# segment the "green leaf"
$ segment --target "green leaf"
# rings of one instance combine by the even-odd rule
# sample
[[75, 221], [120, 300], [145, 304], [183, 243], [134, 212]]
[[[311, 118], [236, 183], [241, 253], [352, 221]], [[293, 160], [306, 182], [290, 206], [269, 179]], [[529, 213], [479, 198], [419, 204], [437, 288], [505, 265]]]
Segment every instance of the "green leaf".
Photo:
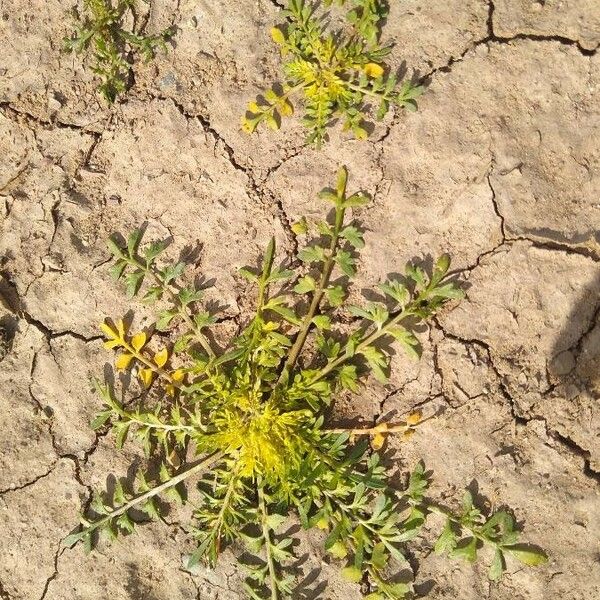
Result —
[[167, 266], [161, 273], [163, 280], [164, 284], [166, 285], [178, 278], [182, 274], [185, 269], [185, 264], [181, 262], [171, 265]]
[[271, 530], [276, 531], [282, 524], [286, 522], [287, 518], [283, 515], [275, 513], [267, 515], [266, 521], [268, 526]]
[[327, 550], [330, 554], [336, 558], [341, 559], [345, 558], [348, 553], [346, 547], [341, 541], [337, 541], [331, 545]]
[[522, 563], [529, 566], [537, 566], [546, 563], [548, 559], [547, 555], [541, 548], [526, 544], [516, 544], [508, 546], [503, 546], [503, 550], [509, 553]]
[[301, 320], [292, 309], [286, 306], [269, 304], [266, 308], [275, 312], [283, 317], [287, 321], [295, 325], [301, 325], [302, 321]]
[[94, 430], [96, 430], [103, 426], [108, 420], [112, 414], [111, 411], [102, 411], [93, 418], [90, 423], [90, 427]]
[[143, 234], [142, 229], [137, 229], [132, 232], [129, 236], [127, 240], [127, 249], [130, 257], [134, 257], [136, 253]]
[[158, 242], [154, 242], [148, 245], [144, 250], [144, 258], [146, 259], [147, 263], [151, 263], [156, 258], [168, 247], [168, 241], [160, 241]]
[[122, 250], [120, 246], [116, 241], [114, 238], [111, 237], [107, 239], [107, 246], [109, 250], [114, 256], [118, 258], [122, 258], [124, 255]]
[[379, 350], [372, 346], [368, 346], [360, 350], [360, 353], [366, 358], [369, 365], [372, 370], [375, 377], [380, 383], [387, 383], [388, 377], [384, 370], [388, 367], [388, 362], [384, 354]]
[[428, 482], [425, 473], [425, 468], [423, 463], [419, 462], [410, 475], [407, 493], [410, 498], [415, 502], [421, 502], [424, 496], [424, 494], [428, 486]]
[[505, 569], [505, 563], [503, 553], [498, 547], [495, 551], [494, 556], [488, 572], [488, 576], [490, 580], [495, 581], [500, 580], [502, 576]]
[[145, 275], [144, 271], [140, 270], [137, 270], [133, 272], [128, 274], [125, 279], [126, 285], [126, 293], [128, 298], [132, 298], [137, 295]]
[[309, 263], [316, 262], [321, 262], [325, 260], [325, 256], [324, 249], [318, 246], [307, 246], [298, 253], [298, 258], [303, 262]]
[[356, 271], [355, 268], [355, 261], [347, 251], [340, 250], [335, 257], [335, 261], [343, 272], [345, 274], [349, 277], [353, 277]]
[[127, 266], [127, 262], [124, 260], [119, 260], [109, 269], [109, 273], [111, 277], [115, 280], [119, 280], [123, 274]]
[[386, 545], [382, 542], [378, 542], [373, 548], [371, 556], [371, 562], [376, 569], [382, 570], [387, 566], [388, 556], [386, 552]]
[[338, 376], [342, 388], [347, 389], [355, 393], [359, 391], [359, 387], [357, 383], [358, 378], [356, 370], [356, 366], [347, 364], [341, 367], [338, 372]]
[[348, 174], [346, 167], [343, 166], [338, 170], [336, 186], [336, 190], [337, 194], [340, 199], [345, 196]]
[[303, 294], [311, 292], [315, 290], [316, 286], [316, 282], [312, 277], [307, 275], [301, 278], [298, 282], [294, 288], [294, 291], [299, 294]]
[[324, 291], [327, 300], [332, 307], [340, 306], [343, 302], [345, 297], [345, 293], [342, 287], [338, 285], [338, 286], [327, 287]]
[[398, 302], [401, 306], [405, 306], [410, 299], [410, 294], [406, 286], [399, 281], [395, 280], [390, 280], [386, 282], [381, 284], [380, 283], [378, 287], [387, 295]]
[[450, 556], [454, 558], [461, 558], [467, 561], [472, 563], [476, 561], [477, 557], [477, 539], [474, 537], [469, 537], [460, 541], [454, 549], [450, 552]]
[[434, 547], [434, 552], [437, 554], [445, 554], [451, 552], [455, 548], [457, 543], [457, 539], [456, 535], [453, 530], [452, 523], [448, 520], [445, 525], [443, 529], [441, 534], [437, 540]]
[[302, 235], [307, 233], [308, 229], [308, 224], [306, 218], [302, 217], [300, 220], [292, 224], [291, 227], [292, 231], [297, 235]]
[[247, 268], [244, 267], [239, 269], [239, 274], [249, 281], [254, 282], [258, 280], [258, 276]]
[[400, 343], [410, 358], [419, 359], [421, 355], [419, 342], [413, 334], [401, 326], [397, 325], [388, 328], [386, 332], [394, 337], [396, 341], [400, 342]]
[[348, 581], [353, 583], [357, 583], [361, 581], [362, 577], [362, 571], [355, 566], [348, 566], [343, 568], [341, 572], [342, 576]]
[[274, 258], [275, 250], [275, 238], [271, 237], [264, 256], [262, 264], [262, 276], [265, 281], [267, 279], [271, 271]]
[[173, 319], [178, 313], [176, 310], [165, 310], [160, 313], [158, 319], [156, 323], [156, 328], [160, 331], [166, 331], [169, 327], [170, 324]]
[[367, 194], [361, 193], [356, 193], [346, 199], [343, 205], [345, 208], [350, 207], [358, 207], [363, 206], [369, 203], [371, 199]]
[[364, 242], [362, 234], [356, 227], [352, 226], [348, 226], [341, 231], [340, 236], [346, 239], [354, 248], [359, 249], [364, 248]]
[[327, 330], [331, 329], [331, 320], [329, 316], [323, 315], [318, 315], [312, 318], [312, 323], [320, 330]]

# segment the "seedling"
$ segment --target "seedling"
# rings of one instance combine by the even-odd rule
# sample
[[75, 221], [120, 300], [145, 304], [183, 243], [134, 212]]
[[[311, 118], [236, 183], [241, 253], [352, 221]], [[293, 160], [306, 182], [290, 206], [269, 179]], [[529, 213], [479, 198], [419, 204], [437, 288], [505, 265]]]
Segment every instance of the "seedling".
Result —
[[[395, 75], [387, 73], [382, 61], [391, 52], [392, 46], [382, 46], [379, 42], [380, 26], [387, 13], [387, 3], [382, 0], [336, 0], [338, 5], [352, 4], [352, 8], [345, 15], [347, 27], [335, 32], [325, 19], [315, 16], [314, 7], [303, 0], [289, 0], [285, 13], [289, 23], [272, 29], [270, 34], [281, 50], [284, 76], [282, 84], [274, 86], [248, 105], [248, 110], [242, 121], [242, 128], [252, 134], [263, 122], [272, 129], [279, 129], [282, 117], [293, 115], [294, 107], [292, 100], [296, 96], [304, 111], [304, 124], [309, 130], [307, 141], [319, 147], [326, 138], [326, 130], [338, 119], [342, 120], [344, 130], [350, 130], [357, 139], [368, 138], [367, 120], [371, 105], [376, 105], [375, 117], [381, 120], [392, 105], [412, 110], [417, 108], [415, 99], [422, 93], [423, 88], [408, 81], [399, 84]], [[330, 0], [325, 5], [333, 4]]]
[[[424, 419], [415, 411], [398, 420], [350, 430], [329, 425], [324, 417], [336, 396], [358, 391], [369, 371], [385, 384], [390, 366], [389, 342], [395, 341], [413, 360], [419, 357], [419, 342], [410, 329], [463, 295], [455, 282], [447, 277], [450, 261], [445, 254], [436, 261], [429, 276], [421, 267], [408, 265], [405, 278], [394, 278], [380, 285], [381, 301], [345, 308], [352, 318], [350, 333], [343, 334], [339, 315], [345, 305], [345, 280], [355, 274], [355, 253], [365, 244], [359, 226], [347, 218], [349, 212], [370, 202], [365, 193], [346, 193], [347, 171], [341, 168], [335, 188], [324, 190], [321, 196], [333, 205], [332, 218], [310, 224], [304, 219], [293, 226], [297, 236], [309, 239], [297, 256], [303, 265], [294, 271], [275, 264], [275, 241], [270, 242], [259, 269], [243, 268], [240, 274], [257, 286], [256, 314], [222, 352], [217, 352], [210, 329], [217, 318], [200, 307], [203, 291], [194, 285], [179, 285], [185, 265], [161, 262], [166, 243], [141, 244], [142, 233], [136, 230], [123, 245], [113, 238], [108, 245], [115, 259], [112, 272], [116, 279], [124, 279], [129, 297], [142, 296], [146, 302], [162, 304], [155, 327], [134, 333], [122, 319], [101, 324], [106, 347], [117, 352], [114, 367], [137, 381], [145, 393], [132, 393], [131, 400], [119, 401], [111, 383], [95, 383], [106, 407], [92, 420], [93, 429], [112, 427], [119, 449], [130, 435], [141, 444], [150, 461], [148, 471], [139, 473], [135, 486], [118, 479], [110, 492], [96, 494], [78, 529], [63, 541], [68, 547], [80, 541], [91, 550], [99, 533], [110, 539], [133, 532], [140, 518], [160, 518], [168, 498], [196, 503], [192, 528], [196, 546], [187, 559], [188, 568], [201, 561], [214, 565], [227, 544], [232, 547], [248, 574], [245, 584], [247, 598], [275, 600], [292, 596], [298, 574], [295, 556], [297, 540], [289, 527], [296, 518], [304, 528], [320, 529], [328, 558], [341, 563], [342, 573], [350, 582], [362, 583], [368, 600], [402, 599], [413, 590], [410, 578], [397, 579], [395, 569], [409, 570], [402, 548], [418, 534], [430, 514], [441, 514], [446, 522], [434, 550], [474, 562], [483, 545], [494, 551], [489, 577], [501, 578], [507, 555], [532, 566], [546, 560], [542, 551], [520, 543], [513, 517], [503, 509], [484, 518], [467, 493], [462, 510], [456, 514], [427, 498], [428, 475], [419, 463], [401, 489], [391, 486], [377, 452], [390, 435], [410, 436]], [[174, 345], [166, 344], [164, 336], [152, 335], [153, 329], [170, 332]]]
[[109, 103], [113, 103], [118, 95], [126, 91], [132, 72], [132, 65], [129, 58], [130, 54], [139, 53], [145, 61], [151, 60], [158, 49], [166, 50], [166, 41], [175, 33], [171, 27], [155, 35], [144, 35], [123, 29], [127, 16], [134, 18], [135, 0], [84, 0], [84, 14], [74, 13], [78, 22], [75, 33], [65, 40], [65, 46], [68, 51], [79, 53], [92, 49], [92, 71], [100, 78], [99, 92]]

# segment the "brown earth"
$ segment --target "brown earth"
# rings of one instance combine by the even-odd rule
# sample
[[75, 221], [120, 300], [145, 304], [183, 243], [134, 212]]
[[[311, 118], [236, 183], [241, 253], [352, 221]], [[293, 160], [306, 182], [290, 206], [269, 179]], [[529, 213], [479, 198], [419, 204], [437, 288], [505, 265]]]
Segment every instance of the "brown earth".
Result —
[[[406, 470], [423, 457], [434, 473], [434, 491], [452, 505], [473, 480], [482, 496], [514, 510], [530, 541], [546, 548], [550, 563], [533, 571], [512, 562], [501, 584], [488, 583], [483, 565], [472, 567], [428, 554], [430, 539], [415, 544], [418, 590], [432, 599], [489, 600], [592, 600], [600, 598], [600, 298], [600, 6], [596, 0], [457, 0], [439, 3], [408, 0], [393, 2], [384, 37], [396, 43], [391, 64], [429, 82], [416, 114], [399, 113], [379, 124], [368, 142], [351, 141], [333, 130], [330, 143], [320, 152], [305, 146], [299, 119], [286, 123], [281, 131], [247, 137], [238, 127], [246, 102], [278, 77], [278, 57], [267, 30], [280, 19], [277, 1], [155, 0], [147, 17], [148, 32], [175, 23], [179, 28], [173, 48], [150, 64], [137, 66], [135, 86], [110, 110], [98, 97], [93, 77], [80, 58], [61, 53], [61, 41], [70, 31], [69, 6], [57, 0], [0, 1], [0, 296], [7, 354], [0, 363], [0, 596], [3, 600], [190, 599], [242, 599], [237, 569], [227, 553], [217, 571], [183, 571], [182, 554], [190, 550], [184, 512], [139, 529], [139, 534], [85, 556], [79, 547], [68, 551], [60, 547], [94, 488], [102, 488], [109, 473], [121, 475], [139, 454], [133, 445], [118, 453], [110, 436], [94, 435], [87, 423], [101, 404], [88, 385], [92, 375], [100, 375], [107, 360], [96, 325], [107, 316], [120, 316], [130, 308], [107, 274], [106, 236], [147, 223], [149, 237], [173, 237], [172, 252], [193, 255], [196, 272], [218, 281], [219, 301], [227, 306], [222, 327], [230, 333], [252, 310], [251, 289], [235, 274], [237, 267], [253, 262], [272, 234], [290, 258], [296, 248], [289, 224], [300, 215], [322, 213], [315, 193], [329, 182], [341, 162], [349, 166], [352, 184], [374, 194], [371, 206], [357, 214], [368, 233], [353, 296], [410, 260], [449, 251], [468, 289], [466, 300], [441, 315], [421, 337], [424, 356], [418, 364], [396, 357], [391, 385], [370, 384], [360, 397], [339, 402], [337, 418], [369, 420], [417, 407], [445, 409], [402, 446], [392, 442], [388, 464]], [[358, 590], [342, 583], [320, 553], [318, 542], [305, 540], [310, 568], [320, 568], [327, 585], [318, 598], [359, 598]]]

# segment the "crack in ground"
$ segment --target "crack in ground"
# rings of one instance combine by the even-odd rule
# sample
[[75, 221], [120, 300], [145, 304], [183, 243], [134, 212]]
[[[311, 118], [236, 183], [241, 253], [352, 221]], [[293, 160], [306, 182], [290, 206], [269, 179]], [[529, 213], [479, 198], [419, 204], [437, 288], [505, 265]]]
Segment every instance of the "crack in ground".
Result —
[[8, 101], [0, 102], [0, 112], [7, 118], [18, 123], [22, 119], [32, 122], [43, 128], [51, 128], [55, 127], [59, 129], [66, 129], [80, 133], [82, 132], [95, 138], [101, 137], [101, 133], [95, 130], [89, 129], [83, 125], [78, 125], [64, 122], [58, 119], [46, 120], [36, 116], [26, 111], [14, 108]]
[[505, 382], [505, 377], [500, 373], [493, 360], [491, 346], [482, 340], [465, 338], [445, 330], [436, 317], [434, 317], [434, 321], [444, 336], [450, 339], [466, 345], [478, 346], [486, 351], [488, 362], [497, 379], [500, 392], [507, 402], [512, 416], [515, 423], [519, 425], [525, 426], [532, 421], [543, 421], [547, 436], [558, 443], [563, 449], [567, 450], [569, 455], [574, 455], [583, 460], [583, 467], [582, 471], [585, 476], [600, 483], [600, 472], [595, 471], [591, 466], [590, 456], [590, 452], [582, 447], [569, 437], [550, 427], [546, 418], [542, 415], [537, 415], [527, 416], [520, 411]]
[[[291, 223], [280, 199], [275, 198], [264, 189], [264, 185], [270, 176], [286, 162], [301, 153], [305, 147], [303, 146], [288, 156], [277, 165], [268, 170], [266, 175], [259, 184], [252, 169], [238, 162], [233, 148], [225, 139], [211, 124], [208, 118], [200, 114], [191, 114], [187, 112], [183, 105], [172, 98], [159, 95], [148, 94], [151, 99], [171, 102], [182, 116], [187, 120], [196, 120], [202, 126], [203, 130], [211, 135], [215, 143], [215, 148], [220, 143], [230, 163], [234, 169], [244, 174], [248, 181], [247, 190], [249, 197], [259, 201], [263, 206], [270, 207], [276, 206], [276, 214], [291, 249], [287, 251], [288, 257], [292, 261], [297, 251], [297, 241], [291, 227]], [[271, 196], [272, 203], [269, 203], [267, 196]]]
[[39, 320], [33, 317], [27, 312], [21, 309], [19, 312], [23, 319], [30, 325], [34, 327], [43, 334], [47, 341], [53, 340], [62, 337], [71, 337], [77, 339], [86, 343], [90, 343], [103, 340], [103, 336], [99, 335], [87, 337], [84, 335], [78, 332], [70, 330], [54, 331]]
[[493, 22], [494, 19], [495, 7], [493, 0], [489, 0], [488, 5], [488, 15], [486, 20], [487, 34], [484, 38], [471, 43], [463, 52], [456, 57], [451, 56], [446, 64], [433, 69], [419, 79], [419, 83], [425, 84], [430, 80], [438, 73], [447, 73], [451, 72], [454, 65], [463, 61], [468, 54], [480, 46], [494, 43], [502, 45], [507, 45], [514, 41], [523, 40], [527, 40], [537, 42], [557, 42], [563, 45], [577, 48], [580, 54], [586, 57], [590, 57], [595, 55], [600, 47], [590, 50], [582, 47], [578, 41], [565, 36], [518, 33], [512, 36], [501, 36], [495, 33]]
[[25, 483], [18, 486], [5, 488], [0, 490], [0, 496], [12, 492], [17, 492], [32, 486], [40, 480], [45, 478], [49, 476], [53, 472], [57, 465], [60, 459], [57, 459], [46, 472]]
[[54, 560], [54, 570], [52, 574], [48, 578], [45, 583], [40, 600], [44, 600], [47, 593], [50, 585], [53, 580], [58, 576], [58, 562], [59, 558], [66, 549], [61, 547], [61, 542], [59, 542], [58, 547], [55, 553]]

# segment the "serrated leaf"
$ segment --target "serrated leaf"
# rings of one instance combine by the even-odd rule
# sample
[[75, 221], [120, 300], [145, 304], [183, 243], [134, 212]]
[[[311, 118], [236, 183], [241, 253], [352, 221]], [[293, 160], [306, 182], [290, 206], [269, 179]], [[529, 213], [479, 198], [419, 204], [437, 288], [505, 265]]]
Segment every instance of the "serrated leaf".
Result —
[[303, 218], [292, 224], [291, 227], [292, 231], [297, 235], [302, 235], [307, 233], [308, 229], [308, 224], [305, 217], [301, 217]]
[[329, 316], [323, 315], [318, 315], [312, 318], [312, 322], [319, 330], [324, 331], [331, 329], [331, 320]]
[[331, 545], [327, 550], [330, 554], [336, 558], [341, 559], [345, 558], [348, 553], [346, 547], [341, 541], [337, 541]]
[[136, 230], [132, 231], [127, 240], [127, 249], [130, 256], [133, 257], [136, 253], [143, 234], [141, 228]]
[[303, 294], [311, 292], [315, 290], [316, 286], [316, 282], [312, 277], [307, 275], [301, 278], [298, 282], [294, 288], [294, 291], [299, 294]]
[[338, 285], [326, 288], [324, 292], [328, 302], [332, 307], [336, 307], [340, 306], [343, 302], [345, 297], [345, 293], [342, 287]]
[[364, 242], [362, 234], [356, 227], [352, 226], [347, 226], [341, 231], [340, 236], [346, 239], [354, 248], [359, 249], [364, 248]]
[[132, 298], [137, 295], [143, 281], [145, 275], [144, 271], [138, 270], [128, 274], [125, 278], [126, 286], [126, 293], [128, 298]]
[[457, 539], [456, 535], [453, 530], [451, 522], [447, 521], [443, 529], [441, 534], [438, 538], [434, 546], [434, 552], [437, 554], [443, 554], [451, 552], [455, 548], [457, 543]]
[[111, 415], [111, 411], [104, 411], [99, 413], [92, 419], [90, 423], [90, 427], [94, 430], [96, 430], [103, 426], [107, 422]]
[[298, 258], [303, 262], [310, 263], [323, 261], [325, 258], [324, 249], [319, 246], [307, 246], [301, 250], [298, 254]]
[[165, 310], [159, 314], [159, 317], [156, 323], [156, 328], [160, 331], [165, 331], [169, 326], [174, 317], [177, 315], [177, 311], [173, 310]]

